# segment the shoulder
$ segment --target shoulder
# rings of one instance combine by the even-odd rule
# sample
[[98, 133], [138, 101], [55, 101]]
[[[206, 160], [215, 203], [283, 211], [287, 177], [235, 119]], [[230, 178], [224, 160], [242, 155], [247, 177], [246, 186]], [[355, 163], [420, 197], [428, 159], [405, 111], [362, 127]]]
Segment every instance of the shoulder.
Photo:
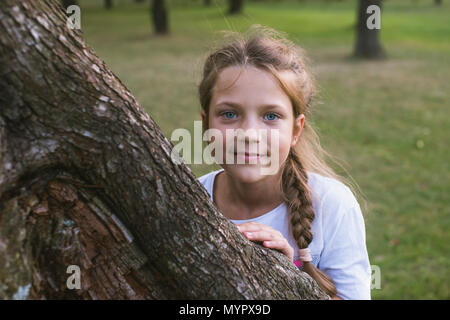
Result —
[[314, 240], [319, 238], [318, 244], [320, 255], [317, 267], [332, 279], [336, 287], [338, 296], [347, 299], [370, 299], [371, 269], [366, 245], [365, 224], [359, 204], [349, 187], [334, 179], [308, 173], [309, 179], [308, 183], [313, 193], [313, 205], [316, 204], [315, 211], [316, 215]]
[[350, 188], [343, 183], [335, 179], [328, 177], [326, 177], [316, 173], [308, 172], [308, 184], [312, 191], [312, 196], [313, 204], [317, 213], [321, 213], [325, 217], [339, 219], [344, 214], [355, 209], [359, 210], [359, 205], [357, 200]]
[[212, 197], [213, 187], [215, 176], [220, 172], [224, 170], [223, 168], [216, 170], [203, 175], [197, 178], [197, 179], [203, 186], [208, 192], [210, 195], [210, 197]]
[[208, 182], [212, 182], [214, 179], [216, 174], [223, 170], [224, 169], [219, 169], [215, 171], [212, 171], [201, 176], [197, 178], [199, 182], [203, 184], [204, 185], [208, 183]]

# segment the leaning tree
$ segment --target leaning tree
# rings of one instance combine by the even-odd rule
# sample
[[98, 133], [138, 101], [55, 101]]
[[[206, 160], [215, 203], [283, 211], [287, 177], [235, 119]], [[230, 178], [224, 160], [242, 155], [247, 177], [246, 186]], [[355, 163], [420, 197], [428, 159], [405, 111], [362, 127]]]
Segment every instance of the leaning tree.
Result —
[[[0, 196], [0, 299], [303, 299], [329, 299], [311, 278], [298, 269], [280, 253], [251, 242], [244, 238], [234, 225], [220, 213], [189, 168], [170, 159], [172, 145], [123, 84], [82, 40], [81, 30], [71, 30], [66, 23], [67, 17], [57, 1], [1, 0], [0, 5]], [[81, 285], [79, 289], [68, 286], [68, 268], [79, 267]]]

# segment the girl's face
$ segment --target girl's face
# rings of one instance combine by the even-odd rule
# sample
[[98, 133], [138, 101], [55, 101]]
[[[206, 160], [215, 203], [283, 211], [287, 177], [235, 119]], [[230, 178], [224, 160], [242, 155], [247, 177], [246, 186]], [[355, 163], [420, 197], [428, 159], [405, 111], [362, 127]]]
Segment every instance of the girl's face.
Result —
[[[268, 177], [262, 173], [261, 167], [268, 167], [259, 162], [262, 150], [266, 150], [270, 159], [276, 159], [271, 152], [278, 152], [278, 159], [277, 168], [287, 159], [290, 148], [295, 145], [303, 127], [304, 121], [303, 113], [294, 119], [293, 108], [289, 98], [280, 86], [277, 80], [271, 73], [252, 66], [243, 67], [239, 66], [233, 66], [223, 69], [220, 73], [213, 89], [209, 110], [209, 118], [206, 120], [206, 114], [202, 110], [202, 119], [206, 127], [218, 129], [222, 133], [224, 162], [221, 166], [235, 178], [244, 183], [253, 183]], [[243, 141], [245, 145], [245, 153], [239, 153], [237, 140], [227, 146], [226, 129], [241, 129], [245, 130], [252, 129], [257, 133], [264, 132], [266, 139], [261, 139], [261, 135], [246, 135]], [[226, 152], [231, 152], [233, 156], [231, 163], [227, 163], [225, 158]], [[278, 144], [270, 137], [276, 137], [271, 130], [278, 130]], [[282, 78], [294, 75], [290, 72], [281, 73]], [[250, 144], [257, 144], [257, 148], [250, 147]], [[238, 157], [242, 157], [239, 163], [245, 162], [238, 165]], [[275, 174], [280, 173], [278, 169]]]

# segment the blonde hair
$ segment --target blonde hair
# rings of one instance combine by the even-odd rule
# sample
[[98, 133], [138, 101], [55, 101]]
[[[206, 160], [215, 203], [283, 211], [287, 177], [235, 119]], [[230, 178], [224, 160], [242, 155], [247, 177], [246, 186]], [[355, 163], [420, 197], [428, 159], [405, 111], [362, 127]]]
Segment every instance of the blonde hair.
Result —
[[[244, 34], [228, 31], [226, 35], [225, 43], [208, 55], [203, 68], [203, 75], [198, 90], [201, 107], [204, 111], [207, 119], [214, 86], [220, 72], [227, 67], [234, 66], [245, 66], [250, 65], [269, 72], [279, 81], [281, 87], [290, 99], [294, 113], [294, 119], [302, 113], [308, 118], [312, 99], [316, 93], [316, 89], [312, 76], [306, 69], [305, 56], [301, 48], [273, 29], [259, 25], [254, 25]], [[311, 225], [315, 215], [312, 204], [312, 191], [308, 186], [308, 171], [339, 180], [342, 180], [324, 160], [328, 155], [321, 147], [317, 135], [309, 123], [305, 121], [304, 127], [297, 144], [291, 148], [287, 160], [282, 164], [281, 189], [285, 200], [290, 211], [290, 219], [292, 232], [299, 249], [307, 248], [313, 238], [311, 230]], [[310, 262], [303, 262], [304, 269], [319, 285], [329, 296], [336, 296], [336, 289], [331, 279]], [[286, 81], [279, 75], [283, 71], [292, 71], [295, 76], [293, 81]]]

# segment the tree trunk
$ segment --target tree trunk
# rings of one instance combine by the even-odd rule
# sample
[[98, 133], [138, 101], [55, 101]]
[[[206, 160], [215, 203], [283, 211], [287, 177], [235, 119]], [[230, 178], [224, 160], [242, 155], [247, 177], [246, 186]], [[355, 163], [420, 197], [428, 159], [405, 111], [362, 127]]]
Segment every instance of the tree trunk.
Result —
[[[65, 15], [55, 1], [29, 1], [2, 0], [0, 4], [0, 197], [0, 299], [328, 299], [311, 277], [300, 271], [280, 253], [246, 240], [232, 223], [221, 214], [210, 200], [208, 194], [187, 166], [173, 162], [170, 155], [173, 146], [122, 83], [81, 39], [80, 31], [67, 28]], [[81, 287], [73, 290], [69, 266], [79, 266]]]
[[442, 0], [436, 0], [434, 1], [435, 5], [441, 6], [440, 5], [442, 4]]
[[165, 0], [153, 0], [151, 8], [151, 13], [155, 34], [160, 35], [164, 35], [168, 34], [169, 30], [168, 25], [168, 12], [167, 12]]
[[61, 2], [62, 6], [66, 9], [71, 5], [78, 5], [78, 1], [76, 0], [62, 0]]
[[379, 29], [375, 28], [370, 30], [367, 25], [367, 22], [371, 14], [367, 13], [367, 8], [372, 5], [376, 5], [381, 9], [382, 0], [359, 0], [358, 12], [357, 19], [356, 41], [355, 45], [354, 56], [359, 58], [374, 59], [384, 58], [385, 56], [384, 51], [380, 43], [379, 36]]
[[238, 14], [242, 13], [243, 5], [244, 0], [229, 0], [229, 9], [228, 14], [232, 15], [234, 14]]
[[113, 1], [111, 0], [105, 0], [104, 3], [105, 8], [109, 10], [110, 9], [112, 9], [113, 5]]

